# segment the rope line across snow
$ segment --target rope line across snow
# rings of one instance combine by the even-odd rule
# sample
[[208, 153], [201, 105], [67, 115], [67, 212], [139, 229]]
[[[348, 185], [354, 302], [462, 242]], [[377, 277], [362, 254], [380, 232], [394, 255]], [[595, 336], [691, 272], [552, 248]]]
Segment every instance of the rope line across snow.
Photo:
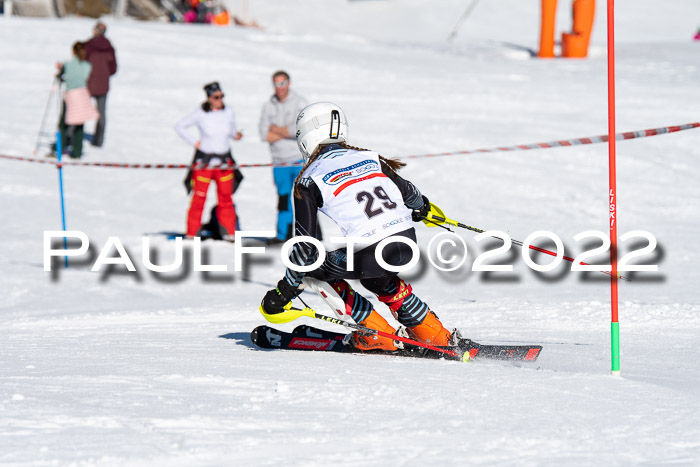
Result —
[[[449, 152], [429, 154], [403, 156], [402, 159], [410, 159], [449, 156], [483, 153], [517, 151], [584, 145], [608, 142], [608, 135], [578, 138], [539, 143]], [[185, 169], [189, 168], [200, 169], [207, 168], [207, 165], [187, 164], [155, 163], [121, 163], [74, 161], [58, 163], [55, 159], [42, 159], [0, 154], [0, 159], [13, 160], [54, 165], [58, 167], [75, 166], [86, 166], [116, 168], [149, 169]], [[629, 132], [617, 133], [615, 137], [616, 141], [620, 141], [653, 136], [667, 134], [700, 127], [700, 122]], [[247, 164], [239, 164], [235, 166], [226, 165], [212, 166], [212, 168], [228, 169], [237, 168], [300, 166], [300, 163], [273, 164], [269, 163], [252, 163]]]

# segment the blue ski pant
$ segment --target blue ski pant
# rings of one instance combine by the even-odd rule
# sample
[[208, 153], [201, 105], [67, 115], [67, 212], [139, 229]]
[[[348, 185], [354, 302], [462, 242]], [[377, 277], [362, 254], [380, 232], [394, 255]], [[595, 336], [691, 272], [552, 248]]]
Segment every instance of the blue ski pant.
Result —
[[293, 166], [289, 167], [273, 167], [273, 176], [278, 195], [277, 239], [285, 240], [293, 236], [294, 228], [293, 204], [292, 191], [294, 182], [301, 170], [301, 166]]

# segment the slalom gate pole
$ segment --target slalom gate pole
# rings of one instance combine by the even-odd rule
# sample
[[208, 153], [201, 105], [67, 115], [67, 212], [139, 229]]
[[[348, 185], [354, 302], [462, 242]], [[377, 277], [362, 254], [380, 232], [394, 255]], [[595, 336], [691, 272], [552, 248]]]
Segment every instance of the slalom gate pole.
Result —
[[616, 178], [616, 148], [614, 135], [615, 131], [615, 82], [614, 27], [614, 0], [607, 0], [607, 40], [608, 62], [608, 87], [609, 167], [609, 207], [610, 239], [611, 243], [610, 256], [612, 268], [611, 281], [611, 373], [616, 376], [620, 376], [620, 352], [618, 310], [617, 254], [617, 201]]
[[[60, 126], [60, 122], [63, 117], [62, 110], [62, 104], [61, 86], [59, 81], [58, 88], [59, 126], [56, 133], [56, 142], [57, 164], [59, 183], [59, 189], [61, 209], [62, 223], [62, 229], [65, 233], [66, 229], [65, 202], [64, 195], [62, 171], [62, 134]], [[65, 268], [68, 268], [68, 257], [66, 254], [65, 259]], [[67, 240], [64, 235], [64, 249], [67, 250]]]
[[[478, 233], [483, 233], [487, 231], [475, 227], [469, 226], [451, 219], [446, 218], [429, 214], [429, 217], [425, 219], [439, 226], [443, 223], [466, 229]], [[558, 255], [553, 252], [533, 245], [529, 245], [529, 249], [530, 249], [556, 257]], [[523, 243], [517, 240], [511, 239], [512, 243], [516, 245], [522, 247]], [[575, 259], [565, 255], [561, 258], [573, 263]], [[631, 279], [624, 276], [618, 275], [622, 279], [631, 282]], [[612, 272], [603, 271], [599, 271], [608, 275], [612, 275]], [[581, 261], [580, 264], [585, 265], [591, 265], [588, 263]], [[501, 238], [495, 236], [492, 238]]]
[[53, 98], [53, 96], [56, 90], [56, 84], [59, 78], [55, 78], [52, 84], [50, 92], [45, 109], [42, 119], [33, 154], [36, 156], [38, 152], [41, 137], [44, 131], [46, 121]]

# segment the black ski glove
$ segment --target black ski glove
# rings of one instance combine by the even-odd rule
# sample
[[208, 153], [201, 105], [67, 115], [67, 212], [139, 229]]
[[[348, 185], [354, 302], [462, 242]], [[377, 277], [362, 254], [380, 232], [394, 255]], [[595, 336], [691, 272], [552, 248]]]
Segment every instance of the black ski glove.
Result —
[[277, 283], [277, 288], [269, 290], [264, 297], [262, 301], [262, 306], [266, 313], [271, 314], [277, 314], [284, 311], [284, 306], [288, 304], [291, 300], [300, 294], [301, 290], [296, 288], [289, 284], [286, 280], [282, 279]]
[[413, 209], [412, 214], [412, 220], [415, 222], [419, 222], [424, 220], [427, 216], [430, 211], [431, 207], [430, 201], [428, 199], [424, 194], [422, 197], [424, 202], [423, 206], [417, 209]]

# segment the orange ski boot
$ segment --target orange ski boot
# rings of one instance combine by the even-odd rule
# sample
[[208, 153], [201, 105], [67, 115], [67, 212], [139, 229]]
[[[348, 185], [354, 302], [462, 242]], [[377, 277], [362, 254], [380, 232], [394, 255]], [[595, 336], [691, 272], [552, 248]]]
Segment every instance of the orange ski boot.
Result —
[[411, 338], [423, 342], [428, 343], [434, 346], [448, 346], [450, 342], [451, 334], [442, 324], [435, 314], [431, 311], [428, 311], [425, 319], [420, 325], [407, 328], [408, 333]]
[[[352, 344], [358, 349], [363, 351], [372, 350], [380, 350], [393, 351], [398, 349], [394, 340], [389, 338], [377, 335], [366, 335], [355, 330], [351, 339]], [[357, 323], [363, 326], [390, 334], [395, 334], [396, 331], [380, 314], [373, 310], [370, 315], [359, 323]]]

